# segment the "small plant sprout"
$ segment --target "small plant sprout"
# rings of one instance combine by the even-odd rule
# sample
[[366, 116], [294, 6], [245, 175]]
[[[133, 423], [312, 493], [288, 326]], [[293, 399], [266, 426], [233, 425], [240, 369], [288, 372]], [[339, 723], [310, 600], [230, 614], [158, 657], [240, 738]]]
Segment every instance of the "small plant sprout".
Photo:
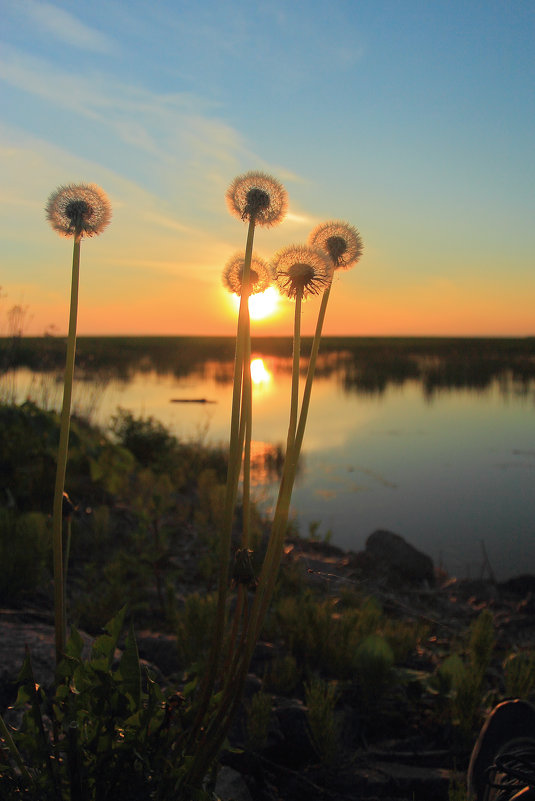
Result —
[[111, 205], [104, 191], [94, 184], [61, 186], [51, 194], [46, 205], [46, 215], [53, 229], [65, 237], [73, 237], [73, 253], [70, 310], [63, 398], [60, 425], [60, 432], [53, 506], [53, 548], [56, 662], [61, 659], [65, 641], [65, 591], [63, 569], [62, 516], [63, 498], [67, 460], [76, 341], [80, 254], [81, 239], [84, 235], [89, 237], [99, 235], [109, 223], [111, 218]]

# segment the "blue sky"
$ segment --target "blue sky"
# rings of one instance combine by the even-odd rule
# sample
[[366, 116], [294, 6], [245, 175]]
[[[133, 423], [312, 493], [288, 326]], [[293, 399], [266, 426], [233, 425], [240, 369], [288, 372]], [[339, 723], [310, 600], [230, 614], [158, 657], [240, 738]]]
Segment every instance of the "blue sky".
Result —
[[[0, 35], [0, 161], [2, 170], [0, 244], [1, 319], [12, 304], [28, 306], [28, 333], [42, 333], [50, 324], [63, 332], [67, 326], [70, 246], [48, 228], [42, 211], [48, 195], [58, 184], [96, 182], [109, 194], [114, 210], [112, 225], [100, 238], [83, 243], [79, 328], [80, 333], [233, 333], [234, 321], [219, 279], [226, 260], [244, 245], [245, 229], [225, 210], [224, 191], [236, 175], [251, 170], [267, 171], [286, 184], [291, 214], [279, 228], [256, 233], [257, 251], [267, 259], [281, 246], [305, 241], [312, 226], [326, 219], [345, 219], [360, 229], [366, 250], [357, 268], [340, 276], [333, 290], [325, 331], [335, 334], [534, 334], [535, 287], [534, 162], [535, 105], [534, 2], [332, 0], [244, 2], [40, 2], [36, 0], [0, 0], [2, 31]], [[291, 308], [282, 305], [277, 316], [257, 324], [259, 333], [291, 333]], [[314, 302], [303, 313], [304, 333], [314, 330]]]

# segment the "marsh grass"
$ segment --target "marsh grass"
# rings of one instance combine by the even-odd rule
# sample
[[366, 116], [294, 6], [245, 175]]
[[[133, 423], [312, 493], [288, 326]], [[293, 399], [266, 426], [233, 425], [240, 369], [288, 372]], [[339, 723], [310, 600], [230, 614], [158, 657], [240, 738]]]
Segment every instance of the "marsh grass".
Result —
[[[410, 380], [421, 381], [428, 398], [441, 391], [462, 388], [482, 391], [490, 387], [493, 381], [500, 380], [500, 392], [528, 391], [535, 380], [535, 338], [365, 337], [336, 337], [323, 335], [316, 370], [318, 376], [338, 374], [346, 391], [362, 394], [381, 394], [392, 384], [401, 385]], [[137, 372], [155, 371], [159, 375], [187, 376], [193, 374], [204, 375], [207, 364], [220, 364], [219, 381], [231, 383], [235, 341], [234, 337], [97, 337], [77, 336], [77, 374], [85, 376], [86, 380], [93, 376], [108, 382], [113, 379], [126, 382]], [[11, 350], [9, 338], [0, 336], [0, 363], [6, 368], [27, 367], [36, 375], [61, 370], [65, 351], [65, 339], [59, 336], [37, 337], [23, 336], [15, 351]], [[291, 368], [292, 341], [290, 337], [264, 337], [252, 334], [251, 347], [254, 353], [280, 360], [273, 363], [276, 368], [287, 371]], [[313, 336], [301, 336], [301, 357], [308, 360], [313, 342]]]
[[332, 682], [327, 682], [314, 675], [305, 685], [305, 699], [307, 710], [307, 717], [313, 742], [321, 762], [331, 767], [340, 755], [341, 751], [340, 745], [341, 727], [336, 715], [335, 710], [339, 694], [336, 685]]
[[503, 662], [503, 666], [505, 686], [505, 697], [527, 699], [532, 696], [535, 688], [535, 652], [531, 651], [522, 651], [509, 654]]
[[250, 750], [258, 752], [263, 749], [267, 741], [272, 712], [272, 696], [266, 692], [260, 691], [252, 696], [250, 700], [246, 705], [246, 716], [247, 746]]

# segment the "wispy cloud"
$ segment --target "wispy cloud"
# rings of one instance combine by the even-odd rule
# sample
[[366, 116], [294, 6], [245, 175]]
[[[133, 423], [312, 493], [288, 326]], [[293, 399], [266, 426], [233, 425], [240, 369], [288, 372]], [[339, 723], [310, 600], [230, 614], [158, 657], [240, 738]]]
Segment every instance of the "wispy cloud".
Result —
[[12, 6], [23, 12], [29, 22], [34, 24], [41, 31], [50, 34], [60, 41], [74, 47], [94, 52], [103, 53], [109, 52], [117, 46], [111, 38], [94, 28], [88, 26], [64, 9], [42, 0], [19, 0]]
[[220, 170], [227, 171], [236, 164], [246, 148], [241, 135], [223, 120], [206, 113], [207, 103], [189, 93], [160, 94], [132, 85], [122, 83], [102, 74], [68, 74], [51, 66], [48, 62], [6, 44], [0, 58], [0, 78], [13, 87], [44, 100], [52, 107], [64, 109], [96, 124], [101, 129], [95, 133], [101, 136], [103, 128], [116, 140], [150, 157], [160, 164], [176, 169], [178, 165], [202, 163], [207, 170], [212, 170], [215, 162]]

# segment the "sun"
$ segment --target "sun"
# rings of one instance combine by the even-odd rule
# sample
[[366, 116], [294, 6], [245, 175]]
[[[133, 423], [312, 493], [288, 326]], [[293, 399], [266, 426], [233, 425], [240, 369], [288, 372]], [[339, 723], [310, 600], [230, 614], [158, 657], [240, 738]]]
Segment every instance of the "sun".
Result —
[[[249, 306], [250, 316], [252, 320], [261, 320], [275, 313], [279, 304], [280, 296], [275, 287], [268, 287], [264, 292], [252, 295], [249, 299]], [[233, 298], [236, 308], [239, 308], [240, 298], [234, 294]]]

